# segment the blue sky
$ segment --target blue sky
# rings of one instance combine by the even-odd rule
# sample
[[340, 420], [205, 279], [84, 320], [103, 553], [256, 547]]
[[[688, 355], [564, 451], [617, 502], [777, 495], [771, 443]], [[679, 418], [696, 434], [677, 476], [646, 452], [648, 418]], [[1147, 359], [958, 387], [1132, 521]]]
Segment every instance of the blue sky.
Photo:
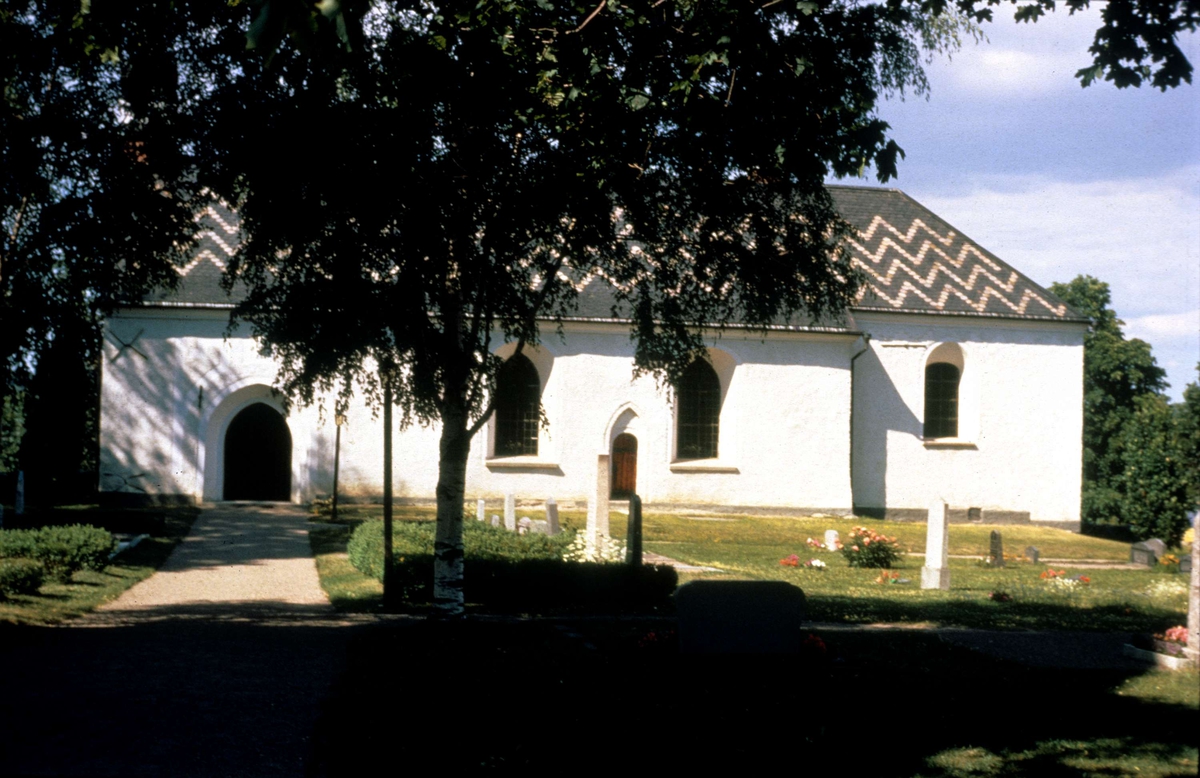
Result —
[[[1159, 364], [1167, 369], [1171, 399], [1178, 400], [1186, 383], [1197, 380], [1195, 368], [1200, 359], [1200, 88], [1189, 84], [1164, 93], [1148, 87], [1120, 90], [1105, 81], [1083, 89], [1072, 74], [1091, 62], [1087, 49], [1101, 19], [1094, 9], [1072, 16], [1061, 10], [1033, 24], [1014, 24], [1008, 11], [998, 10], [996, 21], [983, 26], [988, 42], [968, 43], [950, 59], [938, 58], [926, 68], [932, 90], [930, 98], [891, 99], [880, 111], [908, 156], [899, 166], [899, 177], [886, 185], [903, 189], [960, 230], [1043, 285], [1088, 273], [1110, 284], [1115, 312], [1126, 322], [1126, 335], [1149, 341]], [[1180, 42], [1194, 66], [1200, 69], [1200, 36], [1192, 35]]]

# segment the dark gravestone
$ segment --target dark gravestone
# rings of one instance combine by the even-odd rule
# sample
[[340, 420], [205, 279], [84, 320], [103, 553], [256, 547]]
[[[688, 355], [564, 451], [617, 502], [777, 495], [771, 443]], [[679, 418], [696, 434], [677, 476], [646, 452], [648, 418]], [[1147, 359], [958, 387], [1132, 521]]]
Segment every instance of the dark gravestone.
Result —
[[771, 654], [794, 654], [800, 651], [802, 636], [801, 628], [805, 617], [805, 595], [800, 588], [781, 581], [732, 581], [700, 580], [684, 584], [674, 595], [679, 623], [680, 651], [685, 653], [708, 654], [732, 653]]
[[1025, 550], [1025, 556], [1033, 563], [1038, 563], [1040, 554], [1039, 549], [1035, 546], [1028, 546]]
[[1192, 557], [1189, 555], [1183, 555], [1180, 560], [1179, 571], [1182, 573], [1190, 573], [1192, 569]]
[[990, 534], [989, 564], [994, 567], [1004, 567], [1005, 565], [1001, 533], [994, 530]]
[[1156, 538], [1132, 544], [1130, 554], [1130, 563], [1152, 566], [1156, 565], [1159, 557], [1163, 555], [1166, 551], [1166, 544], [1160, 539]]
[[967, 517], [968, 521], [973, 522], [982, 522], [982, 512], [981, 508], [975, 507], [968, 508]]
[[631, 494], [629, 498], [629, 509], [626, 540], [627, 544], [626, 563], [636, 567], [641, 567], [643, 561], [642, 524], [642, 505], [639, 495]]

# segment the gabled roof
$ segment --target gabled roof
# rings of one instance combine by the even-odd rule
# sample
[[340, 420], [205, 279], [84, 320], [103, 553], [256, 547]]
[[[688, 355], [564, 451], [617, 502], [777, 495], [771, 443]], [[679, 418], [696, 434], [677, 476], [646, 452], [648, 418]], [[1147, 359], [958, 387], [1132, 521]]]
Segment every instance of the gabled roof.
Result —
[[[833, 185], [828, 188], [842, 216], [857, 229], [858, 235], [847, 242], [853, 264], [864, 272], [867, 283], [853, 310], [1071, 321], [1087, 321], [1061, 300], [948, 224], [908, 195], [896, 189]], [[176, 290], [159, 290], [146, 297], [143, 304], [194, 306], [231, 305], [242, 296], [235, 287], [232, 297], [220, 287], [221, 276], [239, 241], [237, 214], [216, 201], [199, 216], [201, 228], [197, 250], [189, 264], [180, 269], [181, 280]], [[581, 288], [576, 317], [584, 319], [612, 318], [614, 298], [605, 280], [593, 277]]]

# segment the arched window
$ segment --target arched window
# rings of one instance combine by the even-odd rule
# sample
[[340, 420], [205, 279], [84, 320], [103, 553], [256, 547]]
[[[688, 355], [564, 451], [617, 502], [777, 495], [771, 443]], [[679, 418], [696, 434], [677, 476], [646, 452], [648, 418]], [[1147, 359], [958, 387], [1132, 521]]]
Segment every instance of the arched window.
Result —
[[936, 362], [926, 365], [925, 381], [924, 438], [952, 438], [958, 436], [958, 417], [960, 370], [956, 365], [944, 362]]
[[536, 369], [530, 360], [523, 355], [518, 354], [505, 362], [497, 376], [495, 413], [496, 417], [494, 456], [506, 456], [537, 455], [540, 417], [540, 380]]
[[721, 398], [721, 389], [718, 377], [712, 366], [705, 359], [697, 359], [685, 370], [676, 387], [677, 399], [677, 460], [713, 458], [718, 457], [719, 421]]

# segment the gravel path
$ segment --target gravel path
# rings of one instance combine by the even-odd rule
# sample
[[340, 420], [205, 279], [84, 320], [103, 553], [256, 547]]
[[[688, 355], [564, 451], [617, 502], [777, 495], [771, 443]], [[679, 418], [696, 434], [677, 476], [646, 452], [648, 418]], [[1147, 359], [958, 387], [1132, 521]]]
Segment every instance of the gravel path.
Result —
[[204, 511], [160, 571], [93, 614], [59, 627], [8, 629], [0, 642], [0, 662], [9, 669], [0, 676], [0, 775], [161, 776], [302, 776], [310, 762], [313, 727], [332, 683], [345, 666], [346, 644], [368, 618], [337, 615], [320, 588], [307, 537], [307, 516], [295, 506], [226, 504]]

